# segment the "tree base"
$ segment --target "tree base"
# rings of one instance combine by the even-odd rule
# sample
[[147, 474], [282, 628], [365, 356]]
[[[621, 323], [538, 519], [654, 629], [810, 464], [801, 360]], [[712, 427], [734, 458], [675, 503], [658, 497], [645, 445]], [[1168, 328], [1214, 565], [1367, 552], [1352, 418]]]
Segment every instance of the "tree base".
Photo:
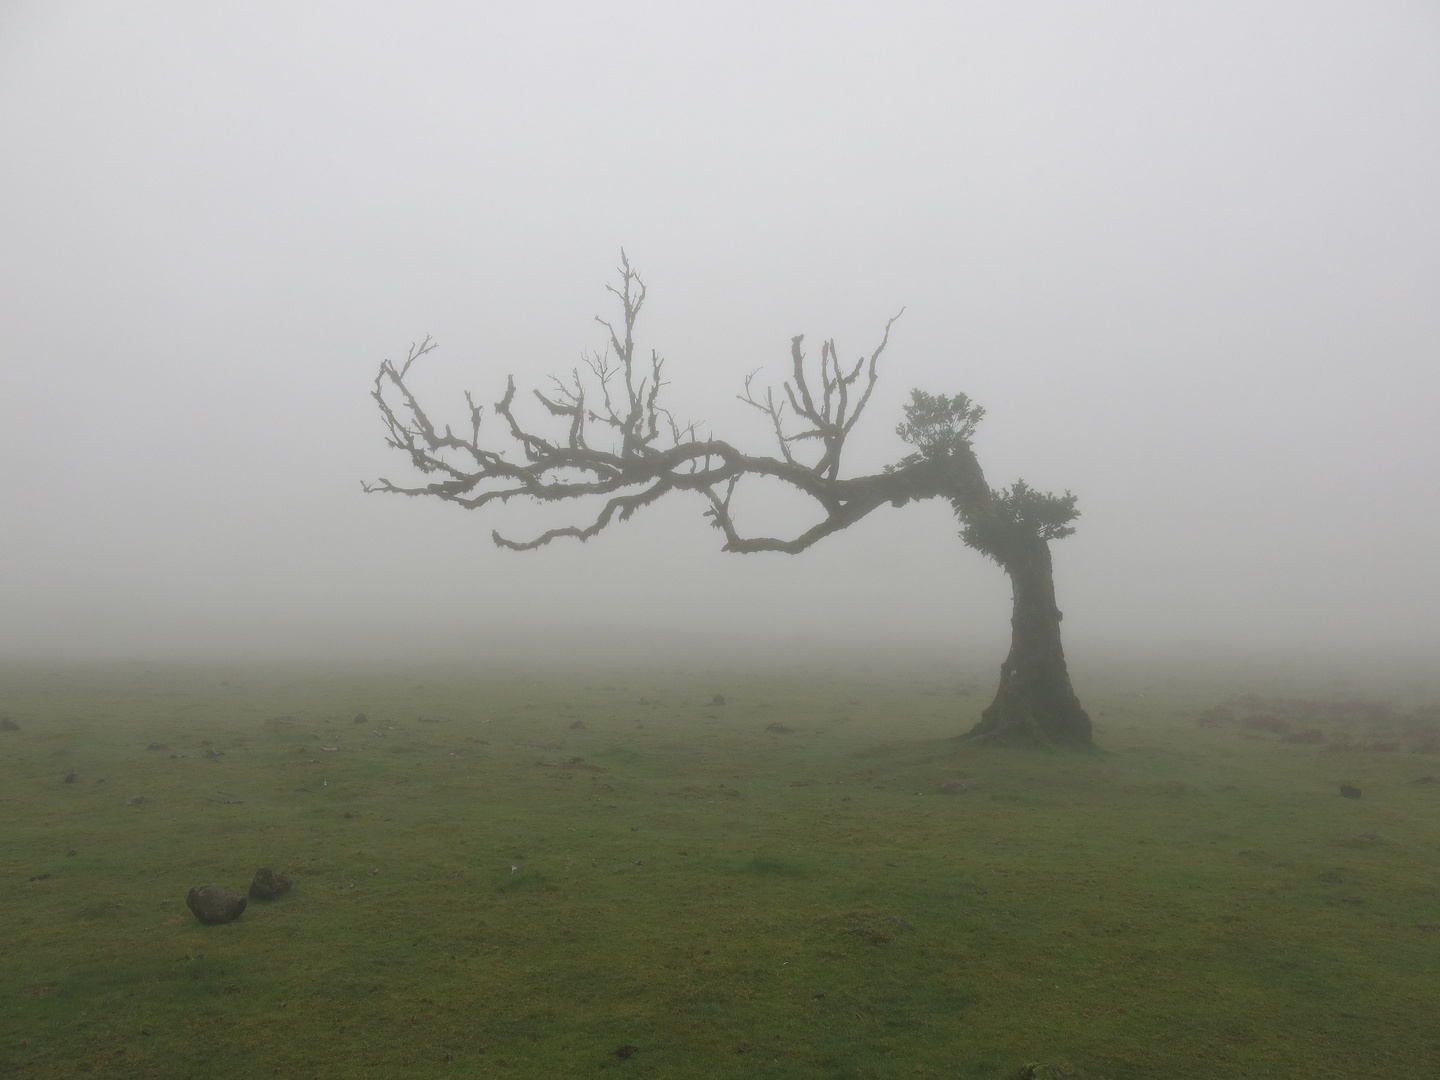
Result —
[[1051, 750], [1093, 750], [1092, 723], [1070, 686], [1068, 675], [1044, 681], [1052, 683], [1026, 692], [1008, 667], [1002, 669], [1001, 683], [994, 702], [982, 712], [981, 720], [962, 738], [975, 745]]

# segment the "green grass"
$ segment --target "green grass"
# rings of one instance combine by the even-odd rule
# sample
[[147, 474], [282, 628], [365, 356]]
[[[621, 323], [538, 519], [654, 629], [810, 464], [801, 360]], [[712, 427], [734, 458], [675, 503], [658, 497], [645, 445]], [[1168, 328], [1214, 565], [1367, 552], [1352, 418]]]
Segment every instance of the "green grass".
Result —
[[[1440, 1058], [1440, 786], [1412, 784], [1440, 761], [1414, 753], [1340, 753], [1190, 720], [1223, 692], [1081, 686], [1105, 752], [1087, 756], [968, 750], [949, 738], [973, 721], [984, 696], [935, 673], [510, 675], [10, 667], [0, 677], [0, 709], [22, 726], [0, 734], [0, 1077], [152, 1077], [1001, 1077], [1034, 1060], [1089, 1078], [1420, 1076]], [[294, 893], [218, 928], [199, 926], [183, 905], [189, 887], [209, 882], [241, 890], [264, 863], [291, 874]], [[1360, 801], [1338, 797], [1342, 781], [1363, 789]]]

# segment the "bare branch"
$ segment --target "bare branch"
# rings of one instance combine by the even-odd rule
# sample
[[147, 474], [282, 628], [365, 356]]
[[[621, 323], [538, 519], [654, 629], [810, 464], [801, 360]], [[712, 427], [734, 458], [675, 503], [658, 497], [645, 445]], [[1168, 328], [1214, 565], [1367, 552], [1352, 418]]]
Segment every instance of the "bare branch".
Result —
[[[510, 442], [509, 450], [483, 445], [483, 410], [467, 391], [468, 434], [434, 424], [407, 380], [415, 364], [436, 347], [429, 337], [412, 345], [403, 363], [381, 362], [373, 392], [390, 445], [404, 452], [427, 482], [408, 487], [385, 478], [363, 485], [365, 491], [436, 497], [471, 510], [520, 498], [547, 505], [597, 499], [600, 505], [590, 522], [551, 529], [525, 541], [494, 534], [495, 543], [512, 550], [531, 550], [562, 538], [586, 540], [675, 490], [696, 492], [708, 501], [706, 514], [725, 536], [724, 550], [797, 552], [856, 521], [884, 503], [940, 495], [958, 500], [989, 496], [974, 460], [924, 458], [876, 476], [841, 479], [838, 474], [843, 443], [870, 399], [894, 317], [873, 354], [843, 367], [833, 339], [822, 344], [817, 375], [808, 372], [802, 334], [791, 339], [792, 374], [779, 395], [772, 386], [759, 395], [751, 372], [738, 399], [768, 417], [780, 457], [751, 456], [714, 437], [701, 438], [695, 421], [682, 425], [662, 402], [664, 359], [652, 349], [647, 364], [637, 370], [635, 329], [647, 295], [646, 285], [622, 251], [617, 283], [605, 286], [619, 303], [619, 319], [596, 318], [609, 338], [606, 350], [585, 355], [566, 377], [552, 377], [547, 391], [531, 391], [544, 416], [564, 423], [563, 436], [534, 428], [520, 414], [513, 375], [494, 409]], [[785, 483], [811, 500], [821, 514], [815, 524], [791, 539], [742, 536], [731, 506], [742, 478], [767, 478]], [[813, 440], [823, 445], [816, 463], [799, 461], [794, 446]], [[799, 431], [787, 430], [787, 410], [802, 422]], [[867, 380], [858, 401], [851, 391], [864, 372]], [[610, 446], [595, 443], [595, 432], [609, 432]], [[810, 380], [818, 376], [818, 400]]]

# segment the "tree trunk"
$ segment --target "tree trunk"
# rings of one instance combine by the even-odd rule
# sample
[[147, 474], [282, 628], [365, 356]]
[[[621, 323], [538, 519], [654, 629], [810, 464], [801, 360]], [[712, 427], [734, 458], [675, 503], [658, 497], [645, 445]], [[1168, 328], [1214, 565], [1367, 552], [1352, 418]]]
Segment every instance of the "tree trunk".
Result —
[[1060, 626], [1062, 615], [1055, 603], [1051, 555], [1045, 539], [1029, 539], [999, 561], [1011, 579], [1013, 590], [1012, 640], [1009, 655], [1003, 664], [996, 697], [966, 738], [987, 745], [1085, 749], [1093, 746], [1091, 721], [1072, 689], [1061, 641]]

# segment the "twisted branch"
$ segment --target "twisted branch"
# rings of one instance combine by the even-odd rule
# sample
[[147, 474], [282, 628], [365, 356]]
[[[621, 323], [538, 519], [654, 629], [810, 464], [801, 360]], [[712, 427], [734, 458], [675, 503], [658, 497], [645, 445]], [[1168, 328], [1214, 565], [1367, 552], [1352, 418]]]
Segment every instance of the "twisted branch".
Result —
[[[552, 377], [549, 392], [532, 391], [545, 413], [563, 428], [553, 436], [531, 427], [518, 413], [513, 375], [493, 411], [503, 420], [509, 451], [482, 444], [482, 410], [466, 392], [470, 433], [464, 437], [434, 423], [406, 380], [413, 366], [436, 348], [430, 337], [412, 346], [403, 362], [382, 361], [372, 390], [391, 446], [403, 451], [428, 484], [409, 486], [383, 478], [362, 485], [365, 491], [440, 498], [471, 510], [521, 497], [545, 504], [596, 498], [604, 500], [592, 520], [547, 530], [525, 541], [491, 533], [497, 546], [530, 551], [566, 537], [585, 541], [673, 491], [696, 492], [707, 501], [706, 517], [723, 533], [726, 552], [803, 551], [823, 537], [852, 525], [880, 505], [936, 496], [978, 504], [991, 496], [967, 442], [955, 455], [905, 463], [872, 477], [839, 478], [843, 446], [870, 400], [891, 328], [900, 315], [890, 318], [876, 350], [843, 367], [833, 339], [822, 344], [816, 396], [799, 335], [791, 341], [792, 374], [779, 396], [772, 387], [758, 397], [750, 374], [740, 400], [768, 416], [781, 456], [749, 456], [724, 440], [699, 438], [696, 423], [681, 425], [660, 401], [664, 360], [653, 350], [645, 361], [636, 357], [635, 327], [647, 296], [646, 286], [622, 250], [618, 284], [605, 286], [621, 306], [619, 324], [596, 316], [607, 335], [606, 350], [584, 357], [566, 378]], [[742, 535], [734, 518], [733, 500], [742, 479], [777, 479], [807, 496], [822, 514], [817, 522], [791, 539]], [[812, 464], [799, 459], [792, 444], [818, 439], [823, 450]], [[787, 431], [787, 408], [806, 425], [798, 432]], [[864, 374], [865, 382], [857, 399], [853, 389]]]

